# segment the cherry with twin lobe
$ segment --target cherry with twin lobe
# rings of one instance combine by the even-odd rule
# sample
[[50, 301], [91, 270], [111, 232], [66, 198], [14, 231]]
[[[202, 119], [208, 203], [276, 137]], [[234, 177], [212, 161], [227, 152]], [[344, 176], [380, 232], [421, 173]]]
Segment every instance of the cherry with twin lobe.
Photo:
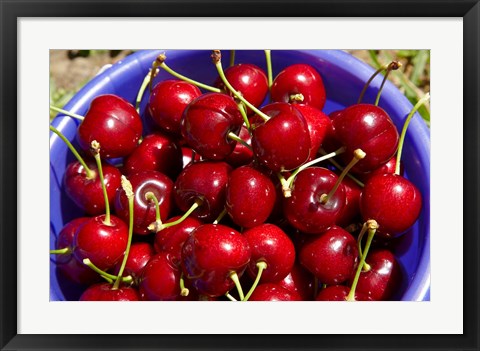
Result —
[[326, 101], [326, 93], [322, 78], [316, 69], [310, 65], [306, 64], [295, 64], [287, 67], [276, 76], [271, 87], [271, 96], [273, 101], [290, 103], [295, 101], [295, 96], [302, 94], [301, 102], [304, 104], [310, 105], [322, 111]]
[[229, 137], [230, 132], [237, 137], [244, 122], [244, 120], [233, 98], [225, 94], [217, 93], [206, 93], [197, 98], [190, 103], [185, 110], [181, 120], [181, 134], [186, 143], [203, 157], [212, 160], [223, 160], [232, 153], [237, 142]]
[[110, 94], [106, 94], [97, 96], [93, 99], [87, 112], [78, 128], [77, 137], [80, 146], [85, 150], [89, 150], [93, 140], [97, 141], [102, 145], [101, 154], [102, 158], [115, 158], [129, 156], [137, 146], [142, 134], [143, 127], [141, 119], [134, 107], [126, 100], [118, 96]]
[[173, 80], [171, 79], [162, 81], [155, 85], [149, 97], [148, 106], [149, 113], [155, 124], [164, 130], [176, 136], [181, 137], [181, 130], [180, 126], [183, 113], [186, 108], [191, 102], [202, 94], [199, 88], [191, 83], [180, 80]]

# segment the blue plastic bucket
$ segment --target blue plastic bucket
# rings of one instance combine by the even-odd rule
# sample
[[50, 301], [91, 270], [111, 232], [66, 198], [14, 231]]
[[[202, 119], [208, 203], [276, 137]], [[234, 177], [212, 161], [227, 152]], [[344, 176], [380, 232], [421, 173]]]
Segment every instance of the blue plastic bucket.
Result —
[[[405, 175], [421, 190], [424, 202], [420, 218], [411, 230], [400, 238], [396, 244], [395, 254], [404, 269], [405, 279], [398, 298], [407, 301], [429, 300], [430, 274], [430, 135], [429, 130], [419, 115], [415, 115], [407, 132], [402, 161], [405, 168]], [[92, 99], [101, 94], [115, 94], [123, 97], [134, 104], [138, 89], [155, 58], [162, 52], [166, 52], [168, 65], [179, 72], [198, 81], [212, 84], [217, 75], [216, 70], [210, 59], [210, 51], [171, 50], [150, 50], [137, 52], [110, 67], [93, 79], [78, 92], [64, 108], [69, 111], [82, 115], [85, 114]], [[364, 84], [375, 70], [344, 51], [335, 50], [305, 50], [303, 51], [272, 51], [272, 58], [274, 75], [287, 66], [296, 63], [307, 63], [316, 68], [323, 78], [327, 95], [327, 102], [323, 110], [326, 114], [355, 103]], [[64, 225], [73, 218], [81, 216], [81, 212], [62, 191], [62, 180], [66, 166], [74, 157], [60, 138], [51, 132], [50, 141], [50, 221], [51, 225], [50, 244], [54, 249], [56, 237]], [[413, 106], [393, 84], [386, 82], [379, 105], [387, 111], [399, 130], [403, 127], [403, 122]], [[75, 299], [81, 292], [74, 286], [58, 278], [55, 269], [54, 258], [52, 254], [50, 273], [50, 297], [51, 301]], [[59, 114], [51, 124], [59, 130], [70, 140], [74, 142], [79, 121]], [[258, 65], [266, 71], [264, 51], [245, 51], [241, 50], [236, 52], [236, 63], [246, 62]], [[363, 101], [369, 103], [374, 103], [381, 77], [374, 80]], [[157, 81], [172, 77], [162, 70], [156, 79]], [[228, 62], [229, 52], [225, 50], [223, 61]], [[141, 106], [143, 112], [146, 98]]]

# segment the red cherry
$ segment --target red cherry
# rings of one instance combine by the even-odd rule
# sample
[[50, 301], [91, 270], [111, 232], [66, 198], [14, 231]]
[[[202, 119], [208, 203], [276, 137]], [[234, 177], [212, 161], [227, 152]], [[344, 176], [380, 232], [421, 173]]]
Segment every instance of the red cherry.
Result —
[[[237, 64], [226, 69], [224, 73], [228, 81], [236, 91], [240, 93], [246, 100], [256, 107], [259, 107], [263, 102], [269, 90], [267, 76], [260, 67], [252, 64]], [[234, 97], [225, 86], [222, 80], [218, 77], [214, 85], [219, 88], [225, 91], [228, 91], [231, 96]], [[251, 114], [254, 112], [247, 108], [247, 114]]]
[[313, 275], [307, 270], [298, 263], [295, 263], [292, 268], [290, 272], [285, 278], [278, 282], [279, 285], [288, 290], [298, 293], [303, 301], [313, 300], [314, 296], [314, 288], [315, 280]]
[[183, 137], [187, 144], [204, 157], [211, 160], [222, 160], [232, 153], [235, 147], [236, 142], [228, 137], [229, 132], [238, 135], [244, 122], [237, 105], [232, 97], [219, 93], [207, 93], [193, 100], [186, 108], [181, 121], [181, 132]]
[[[142, 273], [144, 268], [154, 254], [154, 250], [152, 245], [148, 243], [144, 242], [138, 242], [131, 244], [130, 249], [123, 273], [123, 276], [131, 275], [134, 279], [134, 280], [140, 277]], [[119, 261], [115, 266], [113, 272], [116, 275], [118, 275], [122, 261]]]
[[[389, 161], [378, 168], [370, 172], [362, 174], [357, 173], [357, 174], [363, 182], [365, 182], [370, 178], [376, 175], [380, 174], [391, 173], [395, 173], [396, 167], [396, 155], [389, 160]], [[400, 175], [404, 175], [403, 174], [404, 171], [402, 162], [400, 162]]]
[[168, 253], [158, 253], [152, 257], [144, 269], [139, 286], [139, 290], [142, 300], [159, 301], [172, 301], [178, 299], [180, 296], [180, 280], [181, 272], [178, 266], [172, 262]]
[[[87, 167], [94, 173], [92, 180], [88, 178], [84, 167], [77, 161], [70, 163], [66, 168], [63, 181], [65, 192], [69, 197], [77, 206], [88, 214], [93, 216], [105, 213], [106, 206], [100, 179], [95, 161], [86, 160]], [[116, 190], [120, 187], [121, 181], [121, 173], [117, 168], [102, 161], [102, 167], [104, 178], [104, 182], [106, 189], [109, 202], [112, 203], [115, 196]]]
[[[147, 193], [152, 193], [157, 199], [159, 204], [161, 217], [165, 219], [169, 217], [173, 207], [173, 181], [165, 175], [156, 171], [144, 171], [130, 176], [129, 180], [132, 185], [134, 196], [134, 224], [133, 231], [137, 234], [145, 235], [150, 233], [149, 225], [156, 221], [156, 209], [155, 202], [146, 198]], [[129, 210], [128, 199], [125, 192], [122, 188], [119, 188], [115, 198], [115, 210], [117, 215], [126, 222], [129, 223]]]
[[[341, 285], [333, 285], [325, 288], [320, 291], [315, 300], [318, 301], [347, 301], [347, 297], [350, 291], [350, 287], [345, 286]], [[354, 297], [355, 301], [372, 301], [369, 297], [363, 294], [356, 291]]]
[[240, 277], [243, 273], [250, 259], [250, 248], [247, 240], [243, 235], [231, 228], [220, 224], [206, 224], [196, 228], [185, 242], [182, 249], [182, 267], [185, 277], [189, 279], [196, 290], [201, 294], [209, 296], [222, 296], [234, 287], [234, 283], [231, 277], [233, 271]]
[[377, 106], [369, 104], [357, 104], [346, 108], [337, 114], [332, 121], [334, 129], [335, 136], [347, 149], [344, 155], [348, 157], [357, 149], [361, 149], [366, 153], [366, 157], [355, 165], [354, 169], [364, 172], [367, 172], [377, 168], [388, 161], [395, 153], [397, 149], [399, 138], [398, 131], [387, 113], [381, 108]]
[[[237, 142], [234, 149], [232, 153], [225, 158], [225, 162], [226, 162], [235, 168], [251, 163], [253, 159], [253, 154], [252, 150], [241, 143]], [[238, 136], [247, 144], [251, 146], [251, 136], [247, 128], [243, 124], [240, 131]]]
[[291, 271], [295, 261], [295, 248], [290, 238], [278, 227], [272, 224], [263, 224], [245, 231], [243, 234], [248, 241], [251, 249], [251, 259], [248, 265], [247, 271], [252, 278], [256, 278], [258, 271], [256, 263], [262, 261], [268, 265], [263, 271], [261, 277], [260, 282], [264, 283], [269, 282], [277, 282], [285, 278]]
[[301, 298], [299, 294], [293, 291], [288, 290], [284, 288], [278, 284], [272, 283], [264, 283], [258, 285], [255, 290], [250, 297], [248, 301], [301, 301]]
[[355, 273], [354, 270], [358, 262], [358, 254], [357, 243], [355, 239], [350, 233], [339, 227], [333, 225], [330, 229], [306, 242], [302, 247], [300, 251], [299, 258], [301, 264], [318, 278], [320, 282], [330, 285], [335, 284], [339, 284], [346, 281]]
[[126, 249], [128, 237], [128, 227], [121, 219], [115, 216], [110, 216], [110, 224], [105, 224], [105, 215], [101, 215], [92, 218], [79, 227], [74, 238], [74, 255], [81, 263], [87, 257], [91, 262], [101, 270], [107, 270], [115, 265], [123, 256]]
[[148, 109], [153, 122], [164, 130], [177, 136], [181, 136], [180, 127], [180, 122], [185, 108], [196, 98], [202, 94], [199, 88], [192, 84], [184, 81], [176, 80], [165, 80], [155, 85], [150, 96], [148, 104]]
[[323, 194], [327, 194], [332, 190], [338, 178], [333, 172], [327, 169], [318, 167], [310, 167], [298, 173], [292, 185], [291, 197], [284, 199], [284, 206], [283, 208], [285, 216], [291, 225], [305, 233], [312, 234], [321, 233], [336, 223], [337, 218], [345, 203], [345, 191], [341, 183], [336, 192], [331, 196], [324, 205], [321, 200]]
[[189, 164], [181, 173], [177, 178], [174, 187], [174, 196], [175, 202], [180, 210], [186, 212], [195, 202], [201, 199], [202, 203], [191, 215], [196, 218], [206, 222], [214, 221], [223, 210], [225, 205], [226, 189], [229, 175], [231, 171], [231, 166], [224, 162], [203, 161]]
[[112, 289], [111, 284], [107, 283], [99, 283], [89, 287], [81, 296], [79, 301], [139, 301], [140, 299], [137, 290], [132, 287], [128, 287], [124, 286], [117, 289]]
[[293, 170], [305, 162], [309, 157], [311, 145], [308, 129], [308, 125], [304, 118], [299, 111], [290, 104], [284, 103], [273, 103], [264, 107], [260, 110], [270, 117], [268, 121], [258, 124], [253, 125], [252, 144], [253, 152], [261, 164], [276, 172]]
[[360, 202], [360, 208], [362, 216], [364, 220], [373, 219], [377, 221], [379, 228], [376, 235], [384, 235], [388, 237], [394, 237], [402, 234], [410, 228], [417, 220], [420, 214], [422, 207], [422, 197], [418, 188], [412, 183], [404, 177], [394, 174], [380, 174], [371, 178], [366, 182], [361, 195]]
[[276, 197], [275, 187], [269, 177], [250, 166], [243, 166], [231, 171], [226, 189], [226, 206], [227, 212], [234, 222], [241, 227], [250, 228], [265, 222], [271, 213], [275, 203]]
[[346, 227], [354, 222], [357, 217], [360, 217], [360, 198], [362, 189], [355, 181], [348, 177], [346, 177], [342, 180], [342, 184], [345, 190], [345, 204], [343, 208], [340, 212], [337, 218], [336, 224], [341, 227]]
[[80, 145], [84, 150], [89, 150], [92, 141], [96, 140], [101, 146], [100, 154], [102, 158], [109, 158], [122, 157], [130, 155], [136, 147], [142, 135], [142, 122], [140, 117], [136, 110], [129, 102], [118, 96], [108, 94], [98, 96], [92, 100], [89, 109], [85, 115], [84, 119], [78, 128], [77, 138]]
[[145, 136], [140, 144], [125, 161], [123, 169], [126, 176], [128, 176], [143, 171], [150, 170], [160, 172], [168, 176], [172, 179], [176, 179], [176, 178], [183, 168], [183, 155], [180, 147], [172, 138], [160, 133], [156, 133]]
[[191, 148], [187, 146], [183, 146], [181, 147], [182, 151], [182, 161], [183, 166], [182, 169], [192, 162], [200, 161], [202, 157]]
[[312, 66], [305, 64], [295, 64], [287, 67], [276, 76], [271, 88], [271, 92], [272, 100], [278, 102], [291, 102], [291, 95], [302, 94], [303, 98], [302, 104], [310, 105], [322, 111], [326, 101], [326, 95], [323, 81], [319, 73]]

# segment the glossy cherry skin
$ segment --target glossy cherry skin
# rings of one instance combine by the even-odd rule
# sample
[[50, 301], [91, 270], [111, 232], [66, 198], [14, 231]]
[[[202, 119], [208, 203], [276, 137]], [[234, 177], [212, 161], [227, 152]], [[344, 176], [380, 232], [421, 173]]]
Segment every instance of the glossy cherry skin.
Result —
[[251, 254], [249, 244], [246, 238], [241, 234], [232, 228], [219, 224], [206, 224], [196, 228], [185, 242], [182, 249], [182, 268], [185, 277], [189, 279], [193, 287], [201, 294], [214, 297], [223, 295], [234, 287], [234, 283], [230, 277], [232, 272], [236, 272], [240, 278], [249, 262]]
[[321, 203], [321, 196], [330, 192], [338, 178], [333, 172], [327, 169], [318, 167], [310, 167], [300, 172], [299, 172], [294, 181], [292, 187], [291, 197], [284, 199], [284, 214], [290, 224], [302, 232], [310, 234], [318, 234], [323, 232], [335, 224], [339, 214], [345, 203], [345, 190], [341, 183], [336, 191], [325, 204]]
[[274, 80], [271, 89], [271, 96], [273, 101], [280, 102], [291, 102], [290, 97], [296, 94], [302, 94], [304, 98], [302, 102], [303, 104], [310, 105], [322, 111], [326, 101], [326, 95], [323, 81], [319, 73], [312, 66], [305, 64], [295, 64], [287, 67], [278, 74]]
[[[376, 175], [381, 174], [389, 173], [391, 174], [395, 173], [396, 167], [396, 155], [389, 160], [389, 161], [378, 168], [370, 172], [366, 173], [357, 173], [356, 175], [364, 182], [365, 182], [370, 178]], [[403, 175], [404, 171], [404, 168], [402, 162], [400, 162], [400, 175]]]
[[140, 300], [138, 291], [132, 287], [123, 286], [117, 289], [112, 289], [112, 285], [108, 283], [99, 283], [89, 287], [80, 297], [80, 301], [138, 301]]
[[128, 227], [120, 218], [110, 215], [110, 225], [104, 224], [105, 215], [101, 215], [92, 218], [81, 226], [77, 231], [74, 240], [74, 256], [81, 262], [88, 257], [93, 264], [102, 270], [107, 270], [114, 266], [123, 256], [126, 249], [128, 237]]
[[232, 169], [231, 166], [224, 162], [201, 161], [189, 164], [181, 173], [177, 178], [174, 185], [174, 200], [180, 210], [185, 212], [199, 199], [204, 202], [190, 215], [205, 222], [213, 222], [223, 210], [225, 205], [226, 193], [226, 189], [229, 175]]
[[241, 127], [244, 122], [237, 105], [231, 96], [219, 93], [207, 93], [193, 100], [186, 108], [181, 121], [181, 131], [183, 139], [187, 142], [187, 144], [204, 157], [211, 160], [222, 160], [232, 153], [237, 142], [228, 137], [229, 133], [239, 134]]
[[201, 160], [201, 156], [191, 148], [187, 146], [183, 146], [181, 147], [182, 153], [182, 165], [183, 163], [182, 169], [192, 162], [196, 162]]
[[377, 301], [384, 300], [389, 300], [401, 287], [403, 275], [400, 265], [391, 251], [384, 249], [378, 249], [369, 252], [366, 260], [370, 267], [370, 270], [361, 272], [356, 289], [358, 292], [368, 296], [373, 300]]
[[412, 183], [404, 177], [394, 174], [380, 174], [371, 178], [366, 182], [361, 195], [360, 202], [360, 208], [362, 216], [364, 220], [372, 219], [376, 220], [379, 226], [378, 234], [390, 237], [394, 237], [402, 234], [410, 228], [417, 220], [420, 214], [422, 207], [422, 196], [420, 190]]
[[264, 283], [258, 285], [250, 297], [248, 301], [302, 301], [301, 296], [297, 293], [284, 288], [278, 284], [274, 283]]
[[[347, 298], [350, 291], [350, 287], [341, 285], [332, 285], [328, 286], [320, 291], [315, 299], [317, 301], [347, 301]], [[372, 301], [369, 297], [359, 292], [355, 291], [354, 297], [355, 301]]]
[[[82, 210], [86, 213], [93, 216], [105, 213], [105, 201], [97, 167], [95, 161], [86, 160], [87, 167], [94, 173], [92, 179], [88, 179], [86, 175], [85, 168], [77, 161], [70, 163], [66, 168], [63, 180], [65, 192], [72, 201]], [[112, 204], [114, 199], [117, 188], [121, 186], [121, 173], [117, 168], [102, 161], [102, 169], [104, 178], [104, 182], [109, 202]]]
[[301, 112], [307, 123], [311, 142], [309, 161], [315, 159], [318, 152], [322, 144], [324, 139], [331, 128], [331, 121], [329, 117], [319, 109], [314, 107], [310, 105], [302, 104], [294, 104], [293, 106]]
[[[204, 223], [196, 218], [190, 216], [188, 217], [180, 223], [170, 227], [168, 227], [160, 231], [155, 234], [154, 245], [155, 250], [157, 253], [164, 252], [169, 254], [171, 262], [180, 266], [182, 246], [192, 231]], [[178, 220], [181, 216], [175, 216], [164, 223], [169, 223]]]
[[[134, 174], [128, 178], [132, 186], [134, 194], [134, 212], [133, 229], [134, 233], [143, 235], [151, 233], [147, 226], [156, 221], [156, 207], [154, 201], [146, 199], [146, 194], [150, 192], [154, 194], [159, 203], [161, 218], [168, 218], [173, 208], [173, 181], [168, 177], [162, 173], [155, 171], [144, 171]], [[127, 223], [129, 222], [129, 210], [128, 199], [124, 190], [119, 187], [115, 199], [115, 210], [117, 215]]]
[[[263, 102], [269, 90], [267, 76], [261, 68], [252, 64], [244, 64], [242, 63], [231, 66], [224, 70], [224, 73], [228, 81], [237, 92], [241, 93], [244, 98], [253, 105], [258, 108]], [[214, 85], [219, 88], [228, 92], [232, 97], [233, 95], [225, 86], [219, 76]], [[253, 112], [251, 109], [247, 108], [247, 114], [252, 114]]]
[[164, 130], [177, 136], [181, 136], [180, 128], [180, 124], [183, 113], [185, 109], [191, 102], [202, 94], [199, 88], [192, 84], [181, 80], [165, 80], [155, 85], [149, 98], [148, 107], [149, 113], [155, 124]]
[[[234, 169], [241, 166], [246, 165], [252, 162], [254, 156], [252, 150], [241, 143], [237, 142], [234, 149], [232, 153], [225, 158], [225, 162], [229, 163]], [[238, 136], [249, 145], [251, 146], [251, 136], [247, 128], [243, 124], [240, 131]]]
[[157, 132], [157, 133], [145, 136], [139, 145], [125, 161], [123, 169], [124, 173], [127, 177], [138, 172], [149, 170], [160, 172], [168, 176], [174, 181], [183, 168], [183, 156], [181, 148], [171, 137]]
[[315, 280], [313, 275], [298, 263], [295, 263], [292, 268], [289, 274], [285, 278], [278, 282], [278, 286], [279, 285], [288, 290], [298, 293], [303, 301], [313, 300], [314, 296], [314, 288]]
[[259, 162], [273, 171], [277, 172], [293, 170], [305, 162], [308, 158], [310, 154], [311, 143], [308, 129], [308, 125], [301, 113], [290, 104], [284, 103], [274, 103], [265, 106], [260, 110], [271, 118], [267, 121], [259, 124], [255, 123], [252, 135], [252, 146], [253, 152]]
[[338, 218], [337, 216], [336, 224], [341, 227], [346, 227], [354, 222], [358, 218], [360, 217], [360, 199], [362, 188], [353, 180], [347, 176], [342, 180], [342, 184], [345, 190], [345, 204], [343, 208], [340, 212]]
[[256, 264], [261, 261], [267, 263], [267, 268], [263, 270], [260, 282], [264, 283], [269, 282], [277, 282], [285, 278], [291, 271], [295, 261], [295, 248], [291, 240], [284, 231], [277, 226], [272, 224], [265, 223], [252, 228], [243, 233], [249, 243], [251, 250], [251, 259], [247, 269], [248, 274], [253, 278], [257, 277], [258, 269]]
[[136, 147], [142, 135], [143, 128], [141, 118], [133, 106], [127, 100], [115, 95], [108, 94], [95, 97], [92, 101], [83, 121], [78, 128], [77, 139], [81, 147], [85, 150], [89, 150], [91, 146], [91, 142], [95, 140], [100, 144], [100, 155], [104, 158], [109, 158], [124, 157], [130, 155]]
[[178, 266], [171, 262], [170, 255], [167, 253], [159, 253], [154, 255], [145, 267], [139, 285], [139, 290], [142, 300], [159, 301], [174, 301], [180, 297], [180, 283], [181, 271]]
[[[152, 245], [146, 242], [136, 242], [131, 244], [128, 256], [123, 273], [123, 276], [131, 275], [136, 282], [142, 273], [144, 268], [155, 253]], [[113, 272], [116, 276], [118, 274], [123, 260], [119, 260], [115, 266]]]
[[256, 226], [265, 222], [271, 213], [276, 201], [276, 192], [274, 184], [269, 177], [254, 168], [250, 166], [243, 166], [231, 171], [226, 190], [226, 206], [227, 212], [233, 221], [238, 225], [242, 227], [249, 228]]
[[397, 129], [388, 115], [382, 108], [369, 104], [355, 104], [343, 110], [332, 120], [335, 136], [347, 149], [344, 155], [345, 162], [349, 162], [355, 149], [362, 149], [366, 154], [365, 158], [359, 161], [354, 168], [359, 171], [366, 172], [374, 170], [390, 160], [395, 153], [397, 149], [399, 137]]
[[70, 260], [72, 254], [74, 243], [73, 244], [75, 234], [79, 227], [85, 223], [90, 220], [90, 217], [78, 217], [66, 223], [57, 236], [56, 245], [55, 244], [56, 249], [60, 249], [69, 248], [71, 251], [68, 253], [55, 255], [55, 261], [57, 264], [66, 262]]
[[301, 249], [299, 255], [299, 259], [301, 264], [318, 278], [320, 282], [329, 285], [334, 285], [342, 283], [346, 281], [355, 273], [354, 271], [358, 262], [358, 252], [357, 243], [354, 237], [349, 233], [340, 227], [334, 226], [323, 233], [313, 238], [304, 244]]

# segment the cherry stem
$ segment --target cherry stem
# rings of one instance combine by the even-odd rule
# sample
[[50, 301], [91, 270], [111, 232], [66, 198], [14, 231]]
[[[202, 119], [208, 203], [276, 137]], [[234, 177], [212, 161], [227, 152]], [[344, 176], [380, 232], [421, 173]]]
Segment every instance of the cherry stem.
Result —
[[235, 271], [232, 271], [229, 276], [230, 278], [234, 283], [237, 289], [239, 296], [240, 300], [243, 301], [244, 299], [244, 295], [243, 290], [240, 283], [238, 275]]
[[60, 254], [58, 255], [68, 254], [72, 253], [72, 249], [69, 247], [64, 247], [66, 248], [58, 249], [54, 249], [50, 250], [50, 254]]
[[161, 221], [160, 207], [158, 199], [156, 197], [153, 192], [147, 192], [145, 195], [145, 199], [148, 201], [153, 201], [155, 205], [155, 209], [156, 217], [155, 222], [151, 223], [148, 227], [147, 229], [151, 231], [156, 232], [160, 231], [163, 226], [162, 219]]
[[[363, 99], [365, 93], [370, 84], [375, 77], [381, 72], [387, 69], [393, 63], [389, 63], [382, 66], [378, 69], [374, 73], [365, 84], [362, 90], [358, 100], [357, 99], [357, 104], [360, 104]], [[401, 63], [397, 62], [398, 65], [401, 66]]]
[[50, 105], [50, 109], [54, 111], [58, 112], [70, 117], [83, 121], [85, 117], [72, 112], [70, 112], [52, 105]]
[[[315, 164], [334, 157], [345, 152], [346, 148], [345, 147], [341, 147], [335, 151], [315, 159], [304, 164], [298, 168], [287, 178], [286, 183], [289, 189], [290, 189], [294, 180], [298, 173], [311, 166]], [[284, 196], [285, 194], [285, 188], [284, 190]]]
[[232, 132], [231, 131], [228, 135], [229, 138], [240, 143], [247, 148], [252, 151], [252, 147], [242, 139], [238, 136]]
[[[367, 226], [366, 222], [365, 222], [362, 227], [361, 232], [360, 232], [357, 240], [358, 244], [358, 249], [360, 257], [363, 255], [363, 251], [361, 243], [364, 235], [365, 234], [367, 230]], [[370, 266], [366, 261], [364, 264], [363, 271], [368, 271], [372, 268]]]
[[105, 220], [102, 222], [106, 225], [111, 225], [110, 216], [110, 206], [108, 197], [104, 180], [103, 170], [101, 161], [100, 156], [100, 144], [95, 140], [94, 139], [91, 143], [91, 151], [95, 159], [97, 166], [99, 174], [99, 176], [102, 187], [105, 203]]
[[191, 79], [176, 72], [165, 64], [164, 60], [165, 62], [166, 58], [166, 54], [162, 54], [157, 57], [156, 61], [158, 66], [162, 68], [169, 73], [179, 79], [185, 81], [198, 87], [209, 91], [218, 93], [222, 93], [221, 89], [204, 84]]
[[[341, 165], [332, 158], [331, 158], [327, 160], [339, 170], [342, 171], [345, 169]], [[350, 173], [347, 173], [347, 176], [354, 181], [358, 185], [363, 188], [364, 186], [363, 182], [362, 182], [355, 177]], [[325, 150], [321, 149], [319, 150], [322, 155], [326, 155], [327, 154]]]
[[236, 91], [233, 87], [228, 81], [224, 73], [223, 68], [221, 62], [221, 54], [220, 50], [214, 50], [211, 56], [212, 60], [216, 67], [220, 77], [222, 81], [225, 85], [235, 97], [244, 103], [248, 107], [261, 117], [264, 121], [268, 121], [270, 117], [256, 108], [256, 107], [246, 100], [240, 93]]
[[269, 89], [270, 89], [273, 83], [272, 69], [271, 54], [271, 50], [264, 50], [266, 59], [267, 70], [268, 84]]
[[365, 263], [365, 260], [367, 256], [374, 236], [378, 227], [378, 223], [374, 220], [367, 220], [366, 225], [368, 232], [367, 241], [362, 255], [361, 256], [360, 262], [357, 268], [355, 276], [351, 286], [350, 291], [346, 299], [348, 301], [355, 301], [355, 292], [361, 272]]
[[233, 50], [230, 50], [230, 64], [229, 66], [231, 67], [235, 65], [235, 52], [237, 51]]
[[394, 61], [392, 61], [387, 67], [387, 69], [378, 92], [377, 95], [375, 103], [375, 106], [379, 106], [378, 105], [380, 99], [381, 93], [383, 89], [385, 83], [389, 75], [392, 70], [395, 70], [402, 66], [400, 62]]
[[223, 218], [226, 214], [227, 213], [227, 209], [225, 207], [220, 214], [218, 216], [213, 223], [214, 224], [218, 224]]
[[258, 269], [257, 275], [254, 282], [252, 286], [245, 297], [242, 301], [248, 301], [248, 300], [256, 288], [261, 278], [263, 272], [267, 267], [267, 263], [264, 261], [260, 261], [256, 263], [256, 265]]
[[189, 294], [189, 289], [185, 287], [184, 280], [184, 276], [182, 272], [181, 274], [179, 283], [180, 287], [180, 295], [184, 297], [188, 296]]
[[203, 201], [202, 199], [198, 198], [197, 198], [188, 211], [180, 218], [175, 221], [166, 223], [164, 223], [160, 229], [157, 231], [160, 231], [169, 227], [179, 224], [185, 220], [190, 214], [200, 206], [202, 205]]
[[402, 151], [407, 129], [409, 124], [415, 113], [418, 109], [430, 99], [430, 94], [426, 93], [417, 103], [407, 117], [407, 118], [404, 123], [404, 124], [399, 140], [399, 144], [397, 153], [396, 160], [395, 174], [399, 175], [400, 173], [400, 163]]
[[114, 290], [118, 289], [120, 284], [121, 280], [128, 258], [132, 240], [133, 235], [134, 209], [134, 195], [132, 186], [129, 180], [122, 174], [121, 180], [121, 184], [122, 188], [125, 192], [128, 199], [129, 211], [129, 230], [128, 234], [127, 245], [124, 255], [123, 260], [118, 273], [118, 276], [112, 288]]
[[231, 301], [239, 301], [233, 297], [233, 296], [229, 294], [229, 292], [225, 293], [225, 296]]
[[83, 159], [77, 151], [66, 137], [59, 131], [54, 127], [50, 125], [50, 130], [53, 132], [63, 140], [70, 150], [74, 155], [80, 164], [84, 167], [86, 174], [86, 178], [89, 179], [93, 179], [95, 175], [93, 171], [88, 167]]
[[137, 113], [141, 114], [140, 113], [140, 104], [142, 100], [145, 91], [147, 87], [148, 86], [152, 86], [150, 85], [151, 83], [152, 77], [156, 76], [151, 74], [153, 69], [157, 70], [157, 68], [153, 68], [149, 70], [149, 72], [145, 77], [141, 85], [136, 98], [136, 102], [135, 106]]
[[[113, 283], [115, 280], [119, 278], [119, 276], [113, 275], [106, 272], [102, 270], [96, 266], [87, 258], [85, 258], [84, 260], [83, 258], [83, 263], [97, 273], [103, 278], [109, 282], [109, 283]], [[126, 283], [130, 283], [133, 281], [133, 277], [130, 275], [121, 278], [122, 282]]]
[[243, 102], [239, 102], [237, 105], [242, 116], [244, 121], [244, 123], [247, 129], [250, 131], [251, 127], [250, 128], [250, 124], [246, 111], [245, 106]]
[[355, 164], [366, 156], [366, 153], [364, 152], [360, 149], [356, 149], [355, 151], [354, 149], [354, 157], [341, 173], [332, 189], [328, 194], [323, 194], [320, 198], [320, 202], [325, 205], [328, 201], [334, 194], [340, 185], [346, 175], [349, 171]]

